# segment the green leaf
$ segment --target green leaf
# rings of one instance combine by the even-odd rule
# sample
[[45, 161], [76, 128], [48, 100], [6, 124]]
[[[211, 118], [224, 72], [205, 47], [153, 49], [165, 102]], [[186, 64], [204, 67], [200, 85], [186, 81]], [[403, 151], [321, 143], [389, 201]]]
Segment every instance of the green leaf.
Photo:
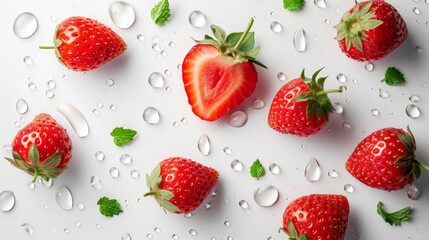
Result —
[[114, 143], [118, 146], [123, 146], [133, 141], [137, 133], [135, 130], [130, 129], [126, 129], [122, 127], [116, 127], [110, 134], [114, 139]]
[[259, 180], [259, 178], [263, 176], [265, 174], [265, 170], [261, 163], [260, 162], [258, 158], [257, 160], [255, 160], [250, 169], [250, 172], [251, 176]]
[[[317, 107], [317, 102], [313, 100], [309, 100], [308, 103], [306, 111], [306, 116], [308, 120], [314, 113], [315, 113], [318, 108]], [[320, 117], [320, 113], [317, 113], [318, 117], [317, 115], [318, 120]]]
[[222, 28], [218, 26], [213, 24], [212, 26], [211, 24], [211, 28], [213, 33], [217, 40], [218, 39], [221, 43], [225, 42], [226, 37], [226, 33]]
[[298, 233], [292, 221], [290, 219], [288, 222], [288, 231], [290, 235], [291, 238], [296, 238], [298, 237]]
[[166, 200], [161, 200], [160, 203], [161, 206], [166, 210], [173, 213], [177, 212], [179, 209], [178, 207]]
[[215, 46], [219, 48], [220, 45], [219, 42], [213, 39], [209, 39], [197, 40], [194, 39], [195, 42], [201, 44], [207, 44]]
[[256, 47], [252, 49], [251, 49], [245, 53], [243, 54], [246, 56], [250, 58], [251, 58], [255, 59], [259, 53], [260, 51], [260, 47], [258, 47], [260, 46]]
[[62, 152], [58, 152], [51, 156], [46, 160], [45, 161], [42, 166], [43, 168], [48, 169], [57, 167], [60, 162], [61, 158]]
[[101, 214], [107, 217], [113, 217], [114, 215], [118, 215], [123, 212], [119, 203], [116, 199], [108, 199], [110, 198], [103, 196], [105, 197], [100, 198], [97, 203], [97, 205], [101, 206], [99, 208]]
[[265, 65], [261, 62], [257, 60], [254, 58], [248, 57], [249, 60], [253, 63], [259, 65], [259, 66], [264, 68], [267, 69], [268, 69], [266, 65]]
[[386, 69], [384, 80], [383, 78], [382, 82], [385, 81], [387, 85], [394, 86], [405, 83], [405, 79], [403, 74], [396, 68], [392, 67], [390, 67]]
[[159, 163], [153, 170], [151, 174], [151, 180], [152, 186], [158, 186], [158, 185], [160, 182], [160, 176], [161, 168]]
[[[249, 32], [244, 39], [241, 45], [239, 46], [237, 50], [243, 52], [247, 52], [253, 49], [254, 47], [255, 42], [254, 37], [255, 36], [254, 32]], [[236, 32], [229, 34], [226, 38], [226, 44], [232, 47], [233, 47], [236, 45], [243, 34], [243, 32]]]
[[367, 30], [373, 29], [381, 25], [383, 22], [379, 20], [367, 20], [369, 21], [365, 21], [362, 25], [363, 28]]
[[29, 150], [28, 156], [33, 166], [37, 166], [39, 165], [39, 161], [40, 157], [39, 152], [37, 148], [36, 144], [32, 143]]
[[421, 175], [421, 171], [420, 164], [414, 163], [412, 166], [413, 182], [417, 181], [420, 177]]
[[10, 158], [5, 157], [5, 159], [9, 162], [14, 166], [18, 168], [20, 168], [14, 160]]
[[294, 101], [297, 102], [308, 101], [306, 100], [312, 99], [312, 93], [310, 92], [305, 92], [301, 94], [297, 97], [296, 97]]
[[284, 8], [290, 11], [294, 11], [301, 10], [304, 6], [304, 0], [283, 0], [283, 4]]
[[377, 212], [384, 220], [386, 222], [393, 226], [400, 226], [402, 222], [406, 222], [410, 220], [410, 216], [409, 218], [411, 208], [409, 207], [404, 208], [399, 210], [395, 212], [389, 213], [385, 211], [382, 207], [382, 203], [380, 202], [378, 202], [377, 207]]
[[[367, 14], [372, 5], [372, 2], [371, 1], [369, 2], [362, 7], [359, 12], [358, 11], [359, 16], [363, 16]], [[361, 5], [360, 3], [359, 5]]]
[[362, 40], [357, 36], [355, 37], [351, 37], [351, 41], [354, 47], [360, 51], [363, 51]]
[[146, 176], [146, 185], [151, 191], [151, 178], [147, 173]]
[[170, 15], [169, 3], [168, 0], [162, 0], [152, 8], [151, 13], [151, 17], [155, 24], [160, 25], [164, 25], [167, 21], [169, 19]]
[[397, 134], [397, 135], [400, 140], [405, 146], [409, 152], [410, 153], [414, 153], [415, 149], [414, 150], [415, 145], [412, 140], [413, 139], [411, 139], [407, 136], [398, 131]]
[[399, 166], [410, 166], [412, 164], [412, 160], [413, 160], [411, 155], [407, 154], [397, 159], [394, 163], [394, 165]]
[[171, 192], [170, 191], [161, 189], [159, 192], [159, 193], [161, 197], [161, 199], [167, 200], [167, 201], [173, 198], [174, 196], [175, 195]]

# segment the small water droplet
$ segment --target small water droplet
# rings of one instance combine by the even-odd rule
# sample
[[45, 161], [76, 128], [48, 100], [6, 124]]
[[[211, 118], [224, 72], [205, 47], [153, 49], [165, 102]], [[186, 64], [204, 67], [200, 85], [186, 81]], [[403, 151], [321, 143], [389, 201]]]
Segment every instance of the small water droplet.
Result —
[[145, 41], [145, 37], [141, 34], [138, 34], [137, 37], [138, 40], [142, 42]]
[[154, 237], [149, 233], [146, 235], [148, 239], [152, 239]]
[[306, 37], [304, 29], [300, 28], [302, 29], [298, 29], [294, 34], [293, 39], [293, 44], [297, 52], [302, 52], [306, 50]]
[[65, 233], [69, 233], [70, 230], [67, 228], [65, 228], [64, 231]]
[[239, 172], [243, 171], [244, 168], [242, 162], [239, 160], [236, 159], [231, 162], [231, 167], [234, 171]]
[[229, 236], [225, 239], [229, 240], [233, 240], [234, 239], [230, 236]]
[[271, 11], [270, 14], [271, 16], [275, 16], [276, 15], [274, 11]]
[[210, 154], [211, 146], [209, 137], [205, 134], [204, 134], [199, 138], [197, 146], [200, 153], [206, 156]]
[[323, 8], [321, 9], [327, 8], [328, 5], [327, 4], [325, 1], [326, 0], [314, 0], [314, 5], [318, 7], [319, 8]]
[[127, 29], [131, 27], [134, 24], [135, 20], [135, 14], [134, 10], [132, 6], [125, 2], [119, 1], [115, 1], [110, 4], [109, 9], [109, 15], [114, 24], [119, 28], [123, 29]]
[[158, 110], [156, 108], [152, 107], [149, 107], [145, 109], [143, 113], [143, 118], [146, 123], [151, 124], [155, 124], [159, 123], [160, 119], [160, 114]]
[[56, 87], [56, 82], [53, 80], [48, 80], [47, 82], [47, 86], [51, 89], [55, 89]]
[[421, 113], [419, 108], [415, 105], [414, 104], [410, 104], [406, 106], [406, 110], [405, 110], [408, 117], [415, 119], [420, 117]]
[[113, 86], [114, 84], [114, 80], [112, 79], [106, 79], [105, 81], [105, 85], [109, 86]]
[[225, 226], [230, 227], [230, 225], [231, 225], [229, 221], [225, 221], [224, 224]]
[[421, 193], [418, 187], [414, 185], [409, 185], [407, 189], [407, 194], [408, 198], [412, 200], [416, 200], [420, 198]]
[[28, 85], [27, 85], [30, 90], [35, 90], [36, 88], [36, 84], [32, 82], [29, 82]]
[[250, 107], [254, 109], [262, 109], [265, 105], [264, 101], [262, 99], [256, 98], [258, 99], [255, 99], [252, 103]]
[[379, 89], [379, 97], [384, 98], [382, 99], [389, 97], [390, 96], [387, 90], [381, 89]]
[[153, 43], [152, 45], [152, 49], [157, 52], [161, 51], [161, 46], [157, 43]]
[[206, 18], [204, 14], [200, 11], [196, 10], [191, 12], [188, 17], [188, 20], [191, 25], [192, 26], [198, 28], [204, 27], [206, 24]]
[[344, 186], [344, 190], [348, 193], [353, 193], [354, 191], [355, 190], [353, 185], [349, 184], [345, 184]]
[[120, 172], [118, 168], [114, 167], [112, 167], [111, 169], [110, 167], [109, 173], [112, 178], [118, 178], [120, 174]]
[[224, 147], [223, 150], [224, 153], [228, 155], [232, 154], [232, 149], [228, 147]]
[[180, 238], [179, 237], [177, 234], [173, 234], [172, 237], [172, 239], [176, 240]]
[[70, 104], [66, 103], [65, 104], [61, 104], [57, 107], [57, 111], [61, 113], [68, 121], [77, 135], [82, 138], [83, 138], [89, 135], [89, 127], [87, 122], [85, 118], [81, 112], [76, 108]]
[[261, 206], [266, 207], [272, 206], [278, 199], [279, 195], [279, 193], [277, 189], [274, 186], [270, 185], [264, 185], [256, 190], [254, 193], [253, 197], [256, 203]]
[[415, 51], [419, 53], [423, 53], [423, 48], [422, 48], [418, 46], [415, 48]]
[[55, 94], [53, 90], [49, 89], [48, 88], [45, 92], [46, 97], [51, 98], [53, 98]]
[[23, 114], [27, 113], [28, 109], [29, 108], [27, 102], [23, 99], [21, 98], [17, 100], [16, 105], [16, 110], [19, 114]]
[[80, 210], [85, 210], [85, 206], [82, 202], [78, 202], [80, 203], [77, 203], [77, 208]]
[[96, 228], [99, 229], [101, 228], [101, 225], [100, 224], [96, 224]]
[[64, 210], [69, 211], [73, 208], [73, 197], [70, 191], [67, 187], [61, 186], [63, 187], [58, 188], [58, 189], [55, 196], [58, 206], [60, 207]]
[[268, 237], [267, 240], [276, 240], [272, 237]]
[[4, 191], [0, 193], [0, 210], [4, 212], [8, 212], [12, 210], [14, 208], [16, 200], [15, 197], [14, 193], [11, 191]]
[[80, 221], [76, 221], [75, 224], [76, 227], [79, 228], [81, 227], [81, 222]]
[[314, 182], [319, 180], [321, 176], [321, 169], [318, 161], [314, 158], [312, 158], [308, 163], [305, 169], [304, 174], [306, 179], [310, 182]]
[[170, 87], [166, 87], [165, 90], [166, 92], [170, 92], [171, 90], [171, 88]]
[[166, 69], [164, 71], [165, 76], [166, 75], [171, 75], [171, 74], [170, 70]]
[[275, 33], [279, 33], [283, 31], [283, 27], [279, 22], [275, 21], [273, 21], [270, 25], [270, 29]]
[[13, 25], [13, 30], [15, 35], [20, 38], [25, 39], [30, 37], [37, 31], [38, 27], [38, 22], [36, 17], [33, 13], [27, 12], [26, 12], [19, 14], [15, 19]]
[[184, 216], [186, 218], [191, 218], [192, 217], [192, 213], [190, 211], [189, 213], [185, 213]]
[[325, 24], [329, 25], [330, 24], [330, 20], [329, 19], [325, 19], [324, 23], [325, 21]]
[[28, 188], [32, 190], [34, 190], [36, 186], [34, 182], [29, 182], [28, 184]]
[[34, 234], [34, 230], [33, 226], [27, 223], [23, 223], [22, 225], [21, 223], [21, 227], [24, 231], [25, 232], [29, 235], [33, 235]]
[[132, 240], [131, 235], [128, 233], [126, 233], [121, 236], [121, 240]]
[[242, 127], [247, 123], [248, 117], [246, 113], [242, 111], [234, 111], [230, 116], [228, 120], [228, 124], [231, 126], [236, 127]]
[[211, 203], [206, 203], [204, 206], [205, 211], [206, 210], [209, 210], [211, 207]]
[[105, 154], [101, 151], [97, 151], [95, 154], [95, 156], [96, 160], [100, 162], [104, 161], [105, 157]]
[[50, 19], [52, 22], [56, 22], [57, 21], [57, 17], [53, 15], [52, 16], [51, 14]]
[[161, 232], [160, 228], [156, 227], [154, 228], [154, 232], [158, 233], [162, 233]]
[[154, 88], [162, 88], [164, 85], [164, 78], [161, 73], [157, 72], [154, 72], [149, 75], [148, 80], [149, 85]]
[[160, 52], [161, 57], [162, 56], [163, 57], [167, 56], [167, 52], [163, 50]]
[[371, 113], [372, 115], [377, 117], [377, 115], [378, 117], [380, 113], [379, 110], [375, 109], [371, 109]]
[[15, 127], [19, 128], [20, 126], [21, 128], [21, 122], [17, 121], [14, 122]]
[[364, 68], [369, 72], [373, 71], [374, 69], [374, 64], [371, 62], [367, 62], [366, 64], [365, 62]]
[[179, 124], [177, 122], [173, 122], [172, 126], [173, 125], [175, 127], [177, 127]]
[[195, 229], [191, 229], [190, 228], [189, 233], [191, 236], [196, 236], [197, 235], [197, 231]]
[[102, 186], [100, 178], [97, 176], [92, 176], [90, 179], [90, 184], [92, 188], [93, 186], [93, 188], [98, 190], [102, 188], [100, 187]]
[[421, 10], [419, 8], [415, 7], [411, 10], [417, 15], [420, 15], [421, 14]]
[[248, 203], [246, 202], [248, 201], [242, 200], [239, 201], [239, 206], [243, 209], [248, 209], [249, 207]]
[[53, 178], [49, 178], [49, 179], [47, 182], [45, 179], [41, 179], [43, 185], [47, 188], [51, 188], [53, 184]]
[[287, 77], [285, 73], [281, 72], [280, 71], [277, 75], [278, 80], [282, 82], [286, 81], [287, 79]]
[[333, 102], [334, 112], [337, 114], [342, 114], [344, 112], [344, 108], [343, 107], [340, 103], [336, 102], [334, 104]]
[[328, 172], [328, 176], [332, 178], [336, 178], [340, 175], [339, 174], [335, 169], [333, 169]]
[[279, 171], [281, 171], [279, 166], [275, 163], [271, 163], [269, 166], [269, 170], [272, 174], [277, 175], [281, 172]]
[[123, 154], [122, 156], [121, 154], [119, 161], [120, 159], [120, 162], [124, 165], [130, 165], [132, 163], [133, 159], [129, 154]]
[[138, 178], [140, 175], [139, 171], [135, 170], [132, 170], [131, 169], [130, 174], [133, 178]]
[[340, 73], [336, 76], [336, 79], [339, 80], [337, 81], [341, 83], [345, 83], [347, 82], [347, 78], [344, 74]]
[[32, 66], [33, 64], [33, 59], [29, 56], [25, 56], [23, 59], [24, 63], [28, 66]]
[[420, 99], [421, 98], [417, 95], [415, 94], [412, 94], [411, 96], [410, 94], [409, 101], [414, 102], [418, 102]]
[[349, 122], [345, 121], [343, 121], [342, 124], [343, 128], [350, 129], [352, 128], [352, 126]]

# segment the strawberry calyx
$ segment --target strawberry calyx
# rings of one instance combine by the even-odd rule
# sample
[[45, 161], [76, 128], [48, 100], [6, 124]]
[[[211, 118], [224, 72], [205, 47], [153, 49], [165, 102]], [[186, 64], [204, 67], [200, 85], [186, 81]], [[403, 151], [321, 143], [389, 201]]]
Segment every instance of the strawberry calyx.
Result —
[[63, 64], [63, 63], [60, 56], [61, 56], [59, 51], [58, 48], [62, 43], [62, 41], [57, 38], [58, 26], [57, 26], [54, 32], [55, 32], [54, 37], [54, 46], [39, 46], [39, 49], [55, 49], [55, 54], [58, 61]]
[[324, 83], [327, 77], [316, 78], [323, 68], [321, 68], [314, 73], [311, 79], [305, 76], [305, 69], [302, 70], [301, 74], [301, 78], [307, 85], [311, 91], [302, 93], [296, 99], [295, 97], [295, 102], [299, 102], [308, 101], [307, 109], [306, 110], [306, 115], [308, 119], [314, 114], [316, 114], [317, 119], [321, 119], [322, 114], [326, 121], [330, 120], [329, 119], [329, 113], [333, 112], [334, 108], [327, 94], [337, 92], [341, 93], [343, 90], [342, 88], [329, 90], [324, 90]]
[[4, 158], [7, 160], [14, 166], [24, 171], [33, 176], [32, 182], [35, 182], [39, 176], [48, 182], [52, 178], [56, 178], [58, 174], [59, 174], [65, 170], [65, 167], [58, 167], [59, 163], [60, 164], [62, 152], [58, 152], [47, 158], [42, 164], [40, 160], [40, 155], [35, 143], [31, 144], [28, 154], [28, 157], [31, 163], [31, 164], [26, 163], [22, 158], [17, 152], [13, 152], [13, 159], [9, 158]]
[[349, 11], [345, 12], [342, 18], [342, 21], [334, 27], [338, 31], [338, 35], [334, 38], [339, 41], [345, 39], [346, 50], [349, 50], [352, 45], [360, 51], [363, 51], [362, 42], [367, 40], [366, 36], [365, 31], [377, 28], [379, 26], [384, 23], [381, 21], [376, 19], [372, 19], [376, 13], [376, 9], [369, 11], [372, 5], [372, 1], [370, 1], [360, 9], [361, 3], [356, 3], [356, 4], [351, 14]]
[[193, 40], [200, 44], [209, 44], [215, 46], [221, 53], [224, 56], [232, 57], [235, 63], [240, 63], [250, 61], [264, 68], [268, 68], [264, 64], [255, 59], [259, 53], [260, 49], [260, 46], [255, 47], [255, 41], [254, 37], [255, 33], [250, 31], [254, 21], [254, 18], [252, 17], [244, 32], [236, 32], [226, 35], [226, 32], [220, 27], [216, 25], [211, 25], [211, 29], [215, 38], [208, 35], [205, 35], [203, 40]]
[[421, 168], [425, 169], [425, 170], [429, 171], [429, 166], [426, 165], [418, 161], [415, 156], [416, 146], [416, 142], [413, 134], [409, 126], [407, 126], [407, 133], [409, 134], [404, 134], [399, 131], [397, 132], [397, 136], [407, 149], [408, 153], [398, 158], [394, 163], [397, 166], [412, 166], [409, 172], [404, 175], [403, 179], [407, 178], [411, 173], [413, 178], [413, 182], [417, 180], [418, 180], [421, 174]]
[[288, 221], [287, 232], [284, 228], [280, 228], [278, 232], [280, 233], [282, 231], [288, 235], [289, 236], [289, 240], [310, 240], [306, 234], [304, 233], [303, 233], [299, 235], [297, 230], [296, 229], [296, 228], [291, 220]]
[[150, 176], [146, 173], [146, 184], [150, 191], [144, 194], [144, 197], [151, 196], [153, 196], [155, 199], [163, 209], [165, 212], [168, 211], [174, 213], [178, 212], [179, 208], [170, 202], [168, 201], [171, 200], [174, 196], [174, 194], [170, 191], [162, 189], [161, 188], [162, 177], [160, 176], [161, 168], [159, 164], [154, 168]]

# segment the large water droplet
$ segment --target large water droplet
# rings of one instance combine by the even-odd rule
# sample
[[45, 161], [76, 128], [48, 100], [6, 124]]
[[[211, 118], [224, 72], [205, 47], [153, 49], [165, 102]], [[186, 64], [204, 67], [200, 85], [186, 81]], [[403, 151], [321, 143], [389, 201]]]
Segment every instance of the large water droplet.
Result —
[[27, 223], [23, 223], [22, 225], [21, 223], [21, 227], [24, 231], [25, 232], [29, 235], [33, 235], [34, 234], [34, 230], [33, 226]]
[[379, 116], [380, 113], [379, 110], [375, 109], [371, 109], [371, 114], [374, 116]]
[[321, 176], [321, 169], [317, 159], [313, 158], [308, 162], [308, 163], [305, 169], [304, 174], [306, 179], [310, 182], [314, 182], [319, 180]]
[[146, 123], [151, 124], [155, 124], [159, 123], [160, 119], [160, 114], [158, 110], [156, 108], [152, 107], [149, 107], [145, 109], [143, 113], [143, 118]]
[[336, 103], [333, 103], [334, 111], [336, 114], [342, 114], [344, 110], [343, 106], [339, 103], [338, 102], [334, 102]]
[[231, 167], [234, 171], [239, 172], [243, 171], [243, 167], [244, 169], [242, 162], [240, 160], [236, 159], [231, 162]]
[[344, 190], [348, 193], [353, 193], [354, 191], [355, 190], [353, 185], [349, 184], [345, 184], [344, 186]]
[[344, 74], [340, 73], [339, 73], [336, 78], [338, 81], [338, 82], [342, 83], [346, 83], [347, 82], [347, 78]]
[[283, 82], [287, 80], [287, 77], [285, 73], [281, 72], [280, 71], [277, 75], [278, 80], [279, 80]]
[[98, 190], [102, 188], [100, 187], [102, 186], [100, 178], [97, 176], [92, 176], [90, 179], [90, 184], [92, 188], [93, 186], [93, 188]]
[[22, 99], [18, 99], [16, 103], [16, 111], [20, 114], [24, 114], [28, 111], [28, 107], [29, 108], [27, 103], [24, 99], [20, 98]]
[[278, 199], [279, 195], [279, 193], [277, 189], [274, 186], [270, 185], [265, 185], [259, 188], [255, 191], [253, 196], [256, 203], [261, 206], [266, 207], [272, 206]]
[[109, 7], [109, 15], [113, 22], [116, 26], [122, 29], [127, 29], [129, 28], [134, 24], [135, 20], [135, 14], [134, 10], [132, 6], [125, 2], [119, 1], [115, 1], [117, 2], [112, 2]]
[[110, 167], [109, 173], [112, 178], [118, 178], [120, 174], [120, 172], [118, 168], [114, 167], [112, 167], [111, 169]]
[[16, 36], [23, 39], [31, 37], [37, 30], [38, 26], [38, 22], [36, 16], [32, 13], [28, 12], [24, 12], [24, 13], [19, 14], [14, 21], [13, 26], [13, 30]]
[[198, 233], [197, 232], [195, 229], [190, 229], [189, 232], [190, 235], [193, 236], [197, 236]]
[[270, 25], [270, 29], [275, 33], [279, 33], [283, 31], [283, 27], [279, 22], [275, 21], [273, 21]]
[[295, 48], [296, 51], [301, 52], [305, 51], [306, 49], [306, 37], [304, 29], [300, 28], [302, 29], [298, 29], [294, 34], [293, 39], [293, 44]]
[[279, 171], [281, 171], [279, 166], [275, 163], [271, 163], [269, 166], [269, 170], [272, 174], [277, 175], [281, 172]]
[[411, 94], [413, 95], [410, 95], [409, 100], [412, 102], [418, 102], [420, 99], [421, 98], [417, 95], [415, 94]]
[[206, 156], [210, 154], [211, 146], [209, 137], [205, 134], [204, 134], [199, 138], [197, 146], [200, 153]]
[[326, 4], [325, 0], [314, 0], [314, 5], [316, 5], [318, 7], [323, 9], [327, 7], [327, 2]]
[[249, 207], [249, 206], [248, 202], [244, 200], [240, 200], [239, 202], [239, 206], [243, 209], [248, 209]]
[[367, 62], [366, 64], [365, 62], [364, 68], [368, 71], [370, 72], [374, 70], [374, 64], [371, 62]]
[[132, 240], [131, 235], [128, 233], [126, 233], [121, 236], [121, 240]]
[[416, 200], [420, 198], [421, 193], [418, 187], [414, 185], [409, 185], [407, 189], [407, 194], [408, 198], [412, 200]]
[[58, 189], [55, 196], [57, 204], [64, 210], [69, 211], [73, 208], [73, 197], [70, 191], [67, 187], [61, 186], [63, 187], [58, 188]]
[[386, 98], [390, 96], [387, 90], [381, 89], [379, 89], [379, 97], [384, 98]]
[[412, 9], [413, 13], [417, 14], [415, 15], [420, 15], [421, 14], [421, 10], [419, 8], [415, 7]]
[[101, 151], [97, 151], [95, 154], [95, 156], [96, 160], [100, 162], [104, 161], [105, 157], [105, 154]]
[[191, 12], [188, 17], [188, 20], [190, 24], [194, 27], [199, 28], [204, 27], [206, 24], [206, 18], [204, 14], [200, 11], [196, 10], [196, 11]]
[[154, 72], [150, 74], [148, 78], [149, 85], [153, 87], [154, 88], [162, 88], [164, 85], [164, 78], [161, 73], [157, 72]]
[[82, 138], [88, 136], [89, 134], [89, 127], [87, 122], [85, 118], [81, 112], [76, 108], [70, 104], [66, 103], [65, 104], [61, 104], [57, 107], [57, 111], [61, 113], [68, 121], [77, 135]]
[[23, 59], [24, 63], [28, 66], [32, 66], [33, 64], [33, 59], [29, 56], [25, 56]]
[[419, 108], [415, 105], [414, 104], [410, 104], [406, 106], [406, 110], [405, 110], [408, 117], [415, 119], [420, 117], [421, 113]]
[[231, 126], [236, 127], [241, 127], [245, 125], [247, 123], [248, 117], [246, 113], [242, 111], [234, 111], [230, 116], [228, 120], [228, 124]]
[[12, 210], [15, 205], [15, 201], [16, 202], [14, 193], [11, 191], [4, 191], [0, 193], [0, 210], [4, 212], [8, 212], [8, 211]]
[[328, 176], [332, 178], [336, 178], [340, 175], [339, 174], [335, 169], [333, 169], [328, 172]]
[[129, 154], [124, 154], [120, 156], [120, 159], [119, 159], [122, 164], [127, 165], [131, 164], [133, 159], [132, 158]]

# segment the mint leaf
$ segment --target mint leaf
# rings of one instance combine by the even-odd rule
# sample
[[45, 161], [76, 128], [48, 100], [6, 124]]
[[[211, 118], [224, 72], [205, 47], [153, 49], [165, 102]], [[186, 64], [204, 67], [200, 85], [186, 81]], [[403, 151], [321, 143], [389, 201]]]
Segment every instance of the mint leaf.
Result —
[[384, 220], [386, 222], [393, 226], [400, 226], [402, 222], [406, 222], [409, 221], [410, 218], [409, 217], [411, 208], [409, 207], [404, 208], [397, 211], [396, 212], [388, 213], [382, 208], [382, 203], [380, 202], [378, 202], [377, 207], [377, 212]]
[[290, 11], [294, 11], [301, 10], [304, 6], [304, 0], [283, 0], [283, 2], [284, 8]]
[[151, 17], [155, 24], [160, 25], [164, 25], [167, 21], [169, 19], [170, 15], [169, 3], [168, 0], [161, 0], [158, 4], [153, 7], [151, 11]]
[[260, 162], [258, 158], [257, 160], [255, 160], [250, 169], [250, 172], [251, 176], [259, 180], [259, 177], [261, 177], [265, 174], [265, 170], [261, 163]]
[[396, 68], [392, 67], [390, 67], [386, 69], [384, 80], [383, 78], [382, 82], [386, 82], [389, 86], [394, 86], [405, 83], [405, 79], [403, 74]]
[[100, 198], [97, 203], [97, 205], [101, 206], [99, 208], [101, 214], [107, 217], [113, 217], [114, 215], [118, 215], [123, 212], [119, 203], [116, 199], [108, 199], [110, 198], [103, 196], [105, 197]]
[[118, 146], [123, 146], [133, 141], [137, 133], [135, 130], [123, 128], [124, 127], [116, 127], [110, 134], [114, 139], [114, 143]]

